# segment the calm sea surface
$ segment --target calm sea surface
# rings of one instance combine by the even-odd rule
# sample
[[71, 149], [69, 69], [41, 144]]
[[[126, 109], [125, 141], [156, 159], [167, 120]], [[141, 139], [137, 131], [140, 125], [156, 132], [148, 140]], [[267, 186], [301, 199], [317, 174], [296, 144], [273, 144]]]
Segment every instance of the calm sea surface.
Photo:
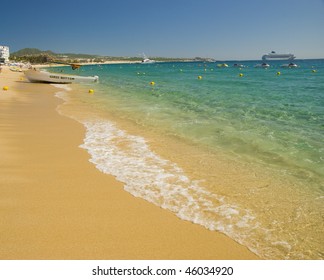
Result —
[[[180, 218], [199, 224], [211, 230], [222, 232], [265, 259], [324, 259], [324, 60], [295, 60], [299, 67], [292, 69], [279, 68], [283, 62], [270, 62], [271, 67], [267, 69], [254, 68], [256, 61], [228, 62], [229, 68], [219, 68], [216, 63], [165, 63], [86, 66], [75, 72], [66, 67], [54, 68], [50, 70], [85, 75], [97, 75], [101, 78], [99, 84], [78, 86], [76, 91], [69, 91], [67, 86], [59, 86], [57, 96], [65, 100], [58, 110], [82, 123], [86, 129], [83, 147], [91, 156], [91, 161], [100, 171], [113, 175], [124, 184], [126, 191], [173, 212]], [[232, 67], [234, 63], [244, 64], [243, 68]], [[89, 88], [94, 89], [94, 94], [87, 93]]]

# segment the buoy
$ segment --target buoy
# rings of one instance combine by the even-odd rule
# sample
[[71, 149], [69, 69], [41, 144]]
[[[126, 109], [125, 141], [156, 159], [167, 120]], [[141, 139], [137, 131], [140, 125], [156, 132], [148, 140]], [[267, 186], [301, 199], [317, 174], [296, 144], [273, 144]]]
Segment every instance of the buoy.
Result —
[[152, 81], [151, 80], [150, 85], [154, 86], [156, 84], [154, 83], [156, 82]]
[[198, 76], [198, 79], [201, 80], [202, 78], [202, 76]]
[[3, 89], [5, 91], [6, 91], [10, 88], [8, 86], [4, 86]]
[[316, 73], [318, 71], [316, 70], [312, 70], [313, 73]]
[[241, 73], [238, 75], [241, 77], [243, 77], [243, 74]]
[[281, 76], [281, 72], [277, 72], [278, 77], [280, 74]]
[[92, 94], [94, 93], [94, 90], [93, 89], [89, 89], [89, 93]]

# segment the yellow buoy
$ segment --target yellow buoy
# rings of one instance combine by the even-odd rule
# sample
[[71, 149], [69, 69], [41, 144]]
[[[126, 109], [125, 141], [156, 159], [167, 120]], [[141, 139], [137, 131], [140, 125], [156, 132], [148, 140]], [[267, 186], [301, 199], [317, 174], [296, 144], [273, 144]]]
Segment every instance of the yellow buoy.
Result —
[[243, 77], [243, 73], [240, 73], [239, 76], [242, 77]]
[[150, 85], [154, 86], [156, 84], [154, 83], [156, 82], [152, 81], [151, 80]]
[[198, 79], [201, 80], [202, 78], [202, 76], [198, 76]]
[[318, 71], [316, 70], [312, 70], [313, 73], [316, 73]]
[[89, 89], [89, 93], [92, 94], [94, 93], [94, 90], [93, 89]]
[[3, 89], [5, 91], [6, 91], [10, 88], [8, 86], [4, 86]]
[[280, 74], [281, 76], [281, 72], [277, 72], [278, 77]]

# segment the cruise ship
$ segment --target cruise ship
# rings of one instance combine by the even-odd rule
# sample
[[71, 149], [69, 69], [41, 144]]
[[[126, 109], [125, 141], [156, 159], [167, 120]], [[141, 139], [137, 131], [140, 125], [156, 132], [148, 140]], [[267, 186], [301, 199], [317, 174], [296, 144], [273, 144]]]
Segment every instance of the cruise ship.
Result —
[[266, 54], [262, 56], [262, 60], [292, 60], [296, 58], [294, 54], [288, 53], [279, 53], [281, 54], [274, 52], [276, 51], [272, 51], [271, 53]]

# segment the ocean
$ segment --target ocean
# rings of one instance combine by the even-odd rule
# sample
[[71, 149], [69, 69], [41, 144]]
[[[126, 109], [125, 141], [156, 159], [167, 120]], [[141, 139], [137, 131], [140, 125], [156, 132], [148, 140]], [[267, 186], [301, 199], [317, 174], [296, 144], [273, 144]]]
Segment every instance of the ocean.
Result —
[[[76, 120], [84, 125], [86, 131], [81, 148], [86, 149], [90, 155], [90, 161], [102, 172], [113, 175], [124, 184], [125, 191], [174, 213], [181, 219], [193, 222], [213, 231], [221, 232], [243, 245], [264, 259], [324, 259], [324, 60], [296, 60], [297, 68], [281, 68], [282, 61], [270, 62], [269, 69], [255, 68], [257, 61], [228, 61], [226, 68], [217, 67], [219, 63], [191, 62], [176, 62], [145, 64], [113, 64], [84, 66], [74, 72], [68, 67], [55, 67], [47, 70], [84, 75], [97, 75], [101, 78], [98, 84], [73, 86], [73, 91], [67, 86], [58, 85], [57, 97], [62, 98], [65, 102], [57, 108], [59, 112]], [[243, 64], [243, 67], [233, 67], [234, 63]], [[88, 93], [89, 89], [93, 89], [94, 93]]]

